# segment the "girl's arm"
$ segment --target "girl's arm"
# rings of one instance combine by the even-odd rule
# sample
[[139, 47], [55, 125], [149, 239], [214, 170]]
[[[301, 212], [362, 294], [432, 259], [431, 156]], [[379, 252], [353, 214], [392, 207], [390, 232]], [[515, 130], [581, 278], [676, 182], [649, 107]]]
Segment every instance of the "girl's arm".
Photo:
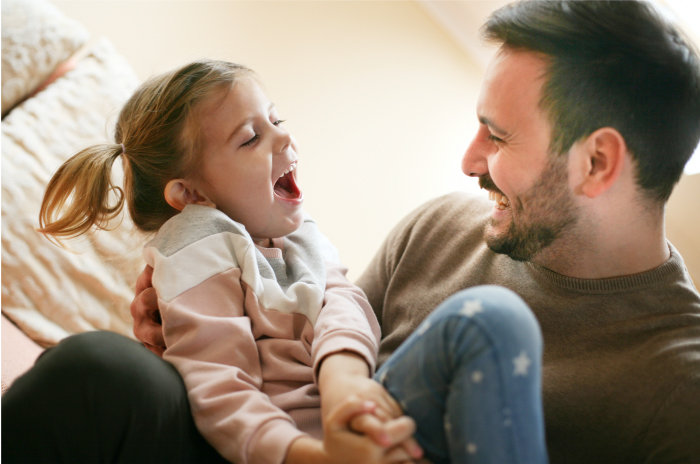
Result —
[[[363, 400], [372, 402], [378, 406], [372, 416], [367, 415], [352, 422], [356, 431], [365, 433], [381, 446], [393, 446], [392, 436], [414, 427], [412, 420], [404, 416], [400, 407], [382, 385], [371, 379], [375, 364], [380, 335], [378, 322], [362, 290], [352, 284], [345, 278], [346, 268], [338, 264], [326, 261], [326, 288], [323, 308], [314, 327], [315, 334], [313, 346], [314, 370], [321, 395], [322, 413], [325, 422], [332, 411], [353, 394]], [[414, 439], [410, 438], [403, 443], [404, 449], [413, 457], [420, 457], [422, 452]]]

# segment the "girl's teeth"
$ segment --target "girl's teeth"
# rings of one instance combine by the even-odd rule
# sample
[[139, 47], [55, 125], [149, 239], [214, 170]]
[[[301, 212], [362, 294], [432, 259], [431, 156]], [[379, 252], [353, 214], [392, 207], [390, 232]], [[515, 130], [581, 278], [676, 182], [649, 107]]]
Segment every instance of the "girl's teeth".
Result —
[[296, 161], [295, 163], [291, 165], [291, 166], [286, 169], [285, 170], [283, 174], [279, 176], [280, 178], [287, 174], [295, 169], [296, 165]]

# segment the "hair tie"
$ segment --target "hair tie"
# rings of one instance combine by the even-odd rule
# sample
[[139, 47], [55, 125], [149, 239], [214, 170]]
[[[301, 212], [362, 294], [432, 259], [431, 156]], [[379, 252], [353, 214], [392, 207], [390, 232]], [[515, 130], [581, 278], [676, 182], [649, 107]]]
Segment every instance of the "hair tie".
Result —
[[125, 153], [125, 148], [123, 143], [120, 144], [122, 149], [121, 155], [124, 155]]

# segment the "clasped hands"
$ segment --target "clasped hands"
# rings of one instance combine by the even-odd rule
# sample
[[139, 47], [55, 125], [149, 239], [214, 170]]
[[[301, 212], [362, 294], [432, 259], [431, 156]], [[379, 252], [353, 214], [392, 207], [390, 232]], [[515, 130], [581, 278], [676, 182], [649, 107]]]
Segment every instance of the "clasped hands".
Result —
[[[363, 358], [351, 352], [344, 351], [327, 356], [323, 361], [319, 373], [319, 386], [324, 432], [323, 442], [307, 437], [302, 437], [294, 441], [290, 447], [285, 464], [304, 463], [362, 464], [409, 463], [422, 457], [423, 451], [412, 437], [415, 431], [415, 421], [404, 415], [400, 407], [383, 386], [369, 377], [369, 369]], [[153, 268], [147, 265], [136, 282], [136, 295], [130, 307], [134, 322], [134, 335], [151, 351], [162, 358], [165, 346], [156, 292], [152, 285]]]

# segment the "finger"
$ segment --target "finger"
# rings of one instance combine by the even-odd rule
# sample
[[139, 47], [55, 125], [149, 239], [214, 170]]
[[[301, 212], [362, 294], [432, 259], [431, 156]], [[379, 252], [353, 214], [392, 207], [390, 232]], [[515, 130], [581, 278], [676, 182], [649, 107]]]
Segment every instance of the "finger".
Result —
[[365, 413], [371, 413], [376, 407], [376, 403], [369, 401], [364, 401], [356, 396], [352, 396], [338, 405], [330, 413], [326, 424], [329, 432], [335, 432], [349, 429], [349, 422], [354, 416]]
[[393, 448], [386, 453], [383, 458], [381, 462], [390, 463], [398, 463], [413, 462], [413, 458], [409, 455], [403, 447], [399, 446]]
[[137, 326], [134, 326], [134, 334], [137, 339], [143, 343], [150, 346], [165, 348], [165, 344], [161, 325], [156, 325], [147, 319]]
[[165, 344], [158, 309], [154, 288], [151, 288], [141, 293], [132, 303], [131, 311], [134, 318], [133, 329], [134, 334], [138, 340], [151, 345], [165, 347]]
[[162, 324], [161, 316], [159, 311], [158, 298], [155, 288], [149, 287], [141, 293], [140, 303], [143, 307], [143, 310], [146, 317], [151, 320], [158, 325]]
[[416, 425], [414, 420], [407, 416], [404, 416], [394, 419], [384, 424], [385, 429], [389, 435], [392, 441], [392, 444], [398, 444], [407, 440], [411, 439], [416, 429]]
[[147, 264], [144, 269], [137, 279], [135, 289], [135, 296], [137, 296], [141, 293], [147, 288], [152, 286], [152, 282], [153, 268]]
[[403, 442], [400, 445], [412, 459], [418, 459], [422, 458], [424, 453], [422, 449], [416, 440], [411, 437]]
[[135, 297], [130, 306], [130, 310], [133, 318], [136, 319], [148, 315], [154, 311], [158, 310], [158, 306], [157, 293], [153, 287], [147, 287]]
[[[395, 417], [394, 417], [390, 414], [382, 407], [377, 407], [373, 413], [381, 422], [387, 422], [391, 420], [397, 418]], [[398, 417], [402, 416], [400, 414]]]
[[376, 400], [378, 407], [383, 409], [391, 418], [397, 418], [405, 414], [399, 404], [380, 382], [373, 380], [374, 391], [372, 394], [372, 398]]
[[149, 319], [159, 324], [161, 322], [159, 310], [157, 293], [153, 287], [149, 287], [135, 297], [130, 306], [131, 313], [134, 320]]
[[380, 404], [392, 418], [397, 418], [405, 414], [404, 412], [399, 404], [383, 386], [379, 384], [382, 390], [381, 400], [383, 400]]
[[374, 414], [361, 414], [352, 418], [350, 422], [350, 430], [367, 436], [377, 444], [381, 446], [387, 447], [392, 445], [391, 438], [385, 429], [383, 423], [384, 421], [379, 420]]
[[142, 342], [145, 347], [158, 356], [162, 358], [163, 354], [165, 350], [163, 346], [156, 346], [145, 343]]

